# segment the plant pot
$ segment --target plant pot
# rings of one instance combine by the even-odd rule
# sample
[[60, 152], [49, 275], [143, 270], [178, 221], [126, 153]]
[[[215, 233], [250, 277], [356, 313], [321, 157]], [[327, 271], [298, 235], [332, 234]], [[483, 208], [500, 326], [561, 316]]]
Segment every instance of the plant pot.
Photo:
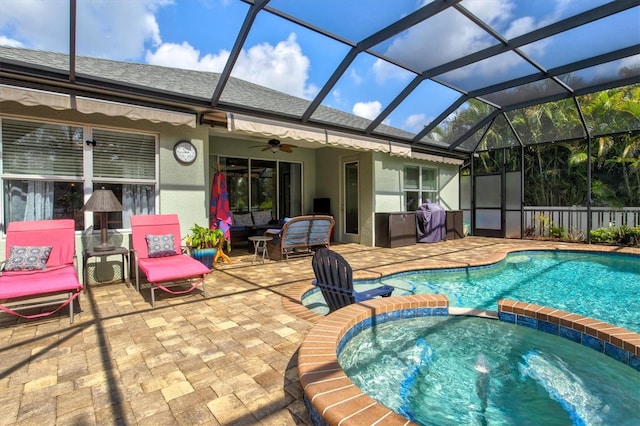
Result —
[[208, 248], [206, 249], [191, 249], [191, 256], [202, 263], [210, 269], [213, 267], [214, 258], [217, 252], [217, 248]]

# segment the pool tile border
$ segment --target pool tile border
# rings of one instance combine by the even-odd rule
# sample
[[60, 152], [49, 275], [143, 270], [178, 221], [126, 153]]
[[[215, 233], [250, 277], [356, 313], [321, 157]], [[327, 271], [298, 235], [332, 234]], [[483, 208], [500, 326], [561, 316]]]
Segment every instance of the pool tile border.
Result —
[[305, 402], [315, 425], [326, 425], [357, 426], [382, 424], [386, 426], [413, 425], [409, 420], [378, 403], [359, 389], [347, 376], [338, 363], [337, 355], [340, 347], [348, 338], [374, 323], [387, 321], [395, 319], [437, 315], [448, 315], [448, 301], [445, 296], [427, 294], [411, 296], [401, 296], [375, 299], [348, 306], [325, 317], [312, 328], [300, 346], [298, 357], [298, 376], [304, 392]]
[[[372, 300], [344, 308], [327, 316], [320, 315], [305, 307], [301, 302], [304, 294], [315, 288], [309, 281], [291, 286], [282, 297], [283, 307], [292, 314], [316, 324], [302, 344], [298, 357], [298, 373], [304, 392], [304, 401], [315, 425], [414, 425], [409, 420], [388, 409], [361, 392], [346, 375], [337, 361], [337, 350], [342, 338], [353, 325], [382, 313], [414, 308], [410, 303], [415, 303], [422, 307], [428, 307], [435, 302], [422, 299], [441, 296], [448, 309], [448, 302], [444, 296], [430, 295], [401, 296]], [[625, 362], [633, 368], [640, 371], [640, 334], [588, 318], [547, 307], [534, 305], [522, 302], [511, 301], [514, 305], [503, 311], [503, 315], [514, 314], [514, 320], [516, 324], [532, 327], [581, 343], [585, 333], [584, 344], [597, 350], [602, 347], [604, 353], [621, 362]], [[534, 248], [506, 247], [488, 255], [482, 260], [464, 264], [443, 260], [438, 267], [428, 269], [443, 269], [464, 267], [493, 266], [503, 260], [509, 253], [545, 250], [550, 251], [601, 252], [605, 253], [620, 252], [620, 248], [607, 246], [570, 244], [561, 243], [556, 245], [547, 245]], [[409, 262], [389, 267], [354, 270], [354, 279], [375, 281], [382, 277], [417, 269], [416, 264]], [[357, 395], [348, 399], [340, 399], [340, 390], [355, 390]], [[640, 257], [640, 252], [631, 249], [625, 253]], [[516, 313], [507, 311], [516, 307], [515, 303], [519, 303]]]
[[[352, 337], [364, 329], [378, 323], [404, 318], [439, 315], [449, 315], [449, 302], [444, 295], [425, 294], [374, 299], [345, 307], [321, 319], [310, 331], [302, 343], [298, 353], [298, 376], [304, 392], [304, 401], [315, 425], [361, 426], [366, 425], [414, 425], [411, 421], [378, 403], [357, 387], [341, 368], [337, 357], [343, 345]], [[558, 335], [601, 352], [640, 371], [640, 334], [590, 318], [560, 310], [508, 299], [500, 299], [498, 305], [498, 316], [499, 320]]]
[[572, 313], [539, 305], [507, 299], [499, 299], [498, 304], [498, 316], [501, 321], [517, 324], [560, 336], [603, 353], [640, 371], [640, 334], [629, 330], [587, 317]]

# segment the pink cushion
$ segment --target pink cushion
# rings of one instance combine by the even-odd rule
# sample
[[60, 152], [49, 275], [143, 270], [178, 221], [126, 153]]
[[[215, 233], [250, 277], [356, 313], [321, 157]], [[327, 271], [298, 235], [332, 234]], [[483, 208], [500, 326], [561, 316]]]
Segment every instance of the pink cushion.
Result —
[[72, 264], [75, 256], [75, 225], [73, 219], [58, 219], [54, 220], [43, 220], [33, 221], [11, 222], [7, 225], [6, 253], [9, 253], [12, 246], [52, 246], [51, 252], [46, 263], [47, 267], [52, 267], [62, 265]]
[[140, 268], [145, 274], [148, 281], [155, 283], [194, 277], [201, 276], [210, 272], [210, 269], [200, 262], [186, 255], [176, 255], [167, 257], [140, 259], [138, 264]]
[[71, 265], [44, 270], [34, 271], [19, 271], [3, 272], [0, 276], [0, 299], [10, 299], [19, 297], [39, 295], [69, 291], [80, 291], [82, 287], [78, 280], [77, 274], [75, 268]]

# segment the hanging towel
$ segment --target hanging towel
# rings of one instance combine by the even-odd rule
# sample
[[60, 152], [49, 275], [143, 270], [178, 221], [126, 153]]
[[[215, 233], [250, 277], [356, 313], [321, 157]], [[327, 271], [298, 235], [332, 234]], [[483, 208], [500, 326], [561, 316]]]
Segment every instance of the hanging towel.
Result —
[[216, 172], [214, 175], [211, 191], [210, 212], [209, 211], [210, 225], [210, 229], [218, 228], [223, 231], [227, 241], [231, 241], [230, 234], [230, 229], [232, 222], [225, 176], [222, 172]]

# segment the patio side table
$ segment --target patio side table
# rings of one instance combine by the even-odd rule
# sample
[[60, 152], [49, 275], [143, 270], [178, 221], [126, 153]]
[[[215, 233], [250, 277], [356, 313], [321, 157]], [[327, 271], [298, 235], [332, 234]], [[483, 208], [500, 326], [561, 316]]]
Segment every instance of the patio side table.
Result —
[[98, 251], [91, 249], [87, 249], [83, 250], [83, 260], [82, 265], [83, 283], [84, 291], [86, 291], [88, 286], [88, 275], [87, 266], [88, 260], [92, 257], [104, 257], [114, 255], [121, 255], [122, 267], [122, 282], [126, 283], [128, 288], [130, 286], [129, 275], [127, 272], [130, 266], [129, 251], [126, 247], [117, 247], [112, 250], [102, 251]]
[[254, 248], [254, 255], [252, 263], [261, 260], [262, 263], [264, 263], [265, 259], [269, 260], [269, 257], [267, 249], [267, 242], [273, 240], [273, 237], [267, 236], [248, 236], [249, 241], [253, 242]]

